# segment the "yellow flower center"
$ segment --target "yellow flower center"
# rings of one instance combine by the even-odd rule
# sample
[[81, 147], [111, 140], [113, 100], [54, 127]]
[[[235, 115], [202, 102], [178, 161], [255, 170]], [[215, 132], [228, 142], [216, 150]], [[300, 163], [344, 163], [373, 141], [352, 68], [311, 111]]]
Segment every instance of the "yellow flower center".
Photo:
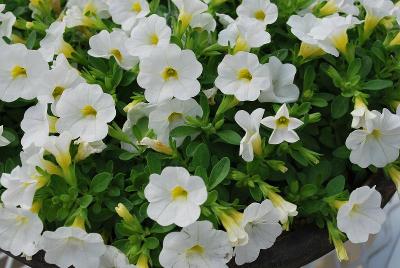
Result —
[[346, 31], [344, 31], [339, 34], [333, 37], [332, 38], [333, 43], [338, 50], [344, 54], [347, 52], [348, 36]]
[[95, 116], [97, 115], [97, 111], [92, 107], [94, 106], [88, 105], [84, 106], [81, 110], [81, 114], [85, 117], [91, 116]]
[[178, 121], [183, 119], [183, 115], [184, 114], [180, 113], [173, 112], [173, 114], [172, 112], [168, 118], [168, 120], [170, 123], [173, 122]]
[[239, 36], [236, 40], [236, 43], [234, 49], [234, 53], [236, 53], [240, 51], [248, 51], [249, 49], [247, 42], [243, 37]]
[[382, 136], [382, 132], [378, 129], [375, 129], [368, 135], [376, 139], [378, 139]]
[[254, 13], [254, 17], [258, 20], [263, 21], [265, 19], [266, 15], [264, 11], [262, 10], [258, 10]]
[[54, 99], [58, 99], [63, 93], [65, 89], [65, 88], [60, 86], [56, 86], [58, 87], [55, 87], [52, 93], [52, 95]]
[[170, 67], [166, 67], [162, 73], [162, 76], [165, 81], [169, 80], [170, 79], [178, 79], [178, 73], [174, 68]]
[[192, 14], [190, 13], [184, 12], [186, 11], [181, 11], [179, 15], [178, 21], [179, 20], [181, 22], [182, 26], [184, 29], [189, 25], [192, 20]]
[[84, 15], [89, 14], [93, 14], [94, 16], [97, 12], [97, 9], [95, 5], [94, 5], [91, 0], [90, 2], [89, 2], [84, 6], [83, 13]]
[[179, 186], [175, 187], [171, 192], [171, 195], [173, 200], [182, 199], [187, 199], [188, 192], [183, 188]]
[[121, 50], [116, 49], [112, 49], [111, 52], [111, 53], [115, 58], [116, 60], [120, 62], [120, 60], [121, 62], [123, 57], [121, 52], [119, 51]]
[[194, 254], [199, 255], [200, 255], [204, 254], [205, 250], [202, 246], [197, 244], [197, 245], [194, 246], [186, 250], [186, 253], [190, 255]]
[[283, 128], [287, 127], [289, 123], [289, 119], [283, 116], [281, 117], [280, 118], [276, 120], [276, 123], [277, 127], [282, 128]]
[[140, 2], [137, 2], [133, 3], [132, 7], [132, 11], [133, 11], [137, 13], [141, 12], [142, 10], [142, 8]]
[[28, 218], [24, 216], [18, 215], [16, 218], [17, 223], [23, 224], [27, 224], [29, 221], [29, 219]]
[[27, 77], [26, 69], [21, 66], [17, 65], [16, 66], [15, 65], [11, 71], [11, 75], [13, 79], [16, 79], [20, 77]]
[[243, 68], [238, 71], [237, 76], [239, 80], [244, 80], [248, 82], [250, 82], [252, 79], [252, 75], [248, 69], [247, 68]]
[[150, 43], [153, 45], [157, 45], [159, 41], [159, 39], [157, 35], [157, 33], [156, 35], [155, 33], [151, 35], [150, 38]]

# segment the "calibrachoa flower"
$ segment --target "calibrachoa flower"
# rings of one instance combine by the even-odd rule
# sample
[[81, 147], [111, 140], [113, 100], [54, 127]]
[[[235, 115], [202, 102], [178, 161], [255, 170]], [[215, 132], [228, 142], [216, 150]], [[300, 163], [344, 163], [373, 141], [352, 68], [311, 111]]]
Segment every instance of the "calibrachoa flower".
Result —
[[128, 37], [126, 33], [120, 30], [114, 30], [110, 33], [104, 30], [99, 33], [91, 37], [89, 41], [90, 47], [88, 54], [94, 57], [109, 59], [113, 57], [122, 68], [126, 70], [129, 70], [133, 67], [138, 63], [138, 58], [133, 56], [128, 53], [125, 43], [128, 39]]
[[3, 136], [3, 125], [1, 125], [0, 128], [0, 147], [3, 147], [8, 145], [9, 143], [10, 145], [10, 141], [7, 138]]
[[275, 116], [270, 116], [265, 118], [261, 120], [261, 124], [262, 124], [269, 128], [274, 129], [270, 137], [268, 142], [271, 144], [279, 144], [285, 141], [291, 143], [297, 142], [300, 138], [294, 130], [298, 128], [303, 125], [302, 121], [296, 118], [290, 117], [286, 104], [283, 104], [277, 112]]
[[129, 261], [125, 255], [118, 249], [112, 246], [106, 246], [106, 251], [102, 257], [101, 257], [99, 265], [99, 268], [108, 268], [112, 267], [119, 268], [136, 268], [136, 266], [134, 265], [129, 264]]
[[71, 28], [78, 26], [84, 26], [91, 27], [96, 24], [96, 19], [101, 19], [110, 17], [108, 4], [103, 0], [69, 0], [67, 3], [67, 8], [65, 16], [62, 20], [66, 22], [67, 27]]
[[366, 15], [364, 23], [364, 38], [367, 39], [381, 20], [382, 19], [387, 16], [390, 16], [395, 6], [393, 2], [390, 0], [360, 0], [360, 2], [366, 11]]
[[171, 232], [164, 238], [162, 251], [161, 251], [159, 259], [161, 265], [167, 268], [190, 267], [228, 267], [227, 264], [232, 257], [232, 248], [230, 244], [226, 233], [219, 230], [215, 230], [210, 221], [199, 221], [182, 229], [181, 232]]
[[364, 101], [360, 98], [356, 96], [355, 102], [354, 109], [351, 113], [353, 119], [351, 124], [352, 128], [358, 129], [359, 128], [369, 128], [372, 121], [371, 120], [378, 116], [374, 113], [368, 110], [368, 108]]
[[146, 187], [144, 193], [146, 198], [150, 203], [147, 210], [147, 215], [161, 225], [166, 226], [171, 224], [175, 224], [181, 227], [187, 226], [195, 222], [200, 217], [200, 206], [207, 200], [207, 191], [203, 179], [197, 176], [191, 176], [185, 168], [179, 167], [167, 167], [162, 170], [161, 175], [156, 174], [152, 174], [149, 179], [149, 183]]
[[97, 85], [81, 84], [74, 88], [66, 89], [61, 96], [56, 106], [56, 113], [59, 118], [56, 123], [56, 127], [59, 132], [68, 131], [72, 134], [73, 138], [77, 138], [79, 137], [83, 140], [89, 142], [101, 140], [107, 136], [108, 131], [108, 127], [107, 123], [113, 120], [116, 114], [115, 105], [112, 96], [103, 92], [100, 86]]
[[167, 24], [165, 18], [159, 16], [155, 14], [150, 16], [142, 19], [137, 26], [134, 27], [132, 31], [131, 36], [126, 42], [126, 47], [128, 51], [131, 55], [136, 56], [142, 58], [150, 56], [154, 49], [168, 45], [170, 41], [171, 35], [171, 28]]
[[78, 150], [75, 156], [75, 161], [81, 161], [89, 157], [90, 155], [95, 154], [101, 153], [103, 150], [107, 148], [107, 145], [102, 141], [87, 142], [78, 140], [77, 140], [73, 143], [78, 144]]
[[329, 0], [324, 2], [323, 6], [319, 6], [325, 1], [321, 0], [315, 0], [313, 4], [307, 9], [311, 10], [317, 7], [319, 7], [318, 13], [322, 16], [327, 16], [332, 15], [339, 12], [344, 13], [350, 15], [358, 16], [359, 14], [359, 9], [355, 4], [355, 0]]
[[118, 1], [110, 1], [109, 6], [109, 11], [111, 15], [114, 22], [121, 25], [124, 31], [129, 31], [137, 24], [138, 20], [145, 18], [150, 12], [149, 5], [146, 0], [120, 0]]
[[283, 64], [277, 57], [271, 56], [267, 65], [269, 70], [271, 82], [269, 87], [265, 90], [261, 91], [258, 100], [261, 102], [288, 103], [297, 101], [300, 93], [298, 88], [296, 84], [294, 84], [294, 80], [296, 72], [296, 67], [291, 64]]
[[16, 19], [15, 15], [11, 12], [2, 13], [4, 12], [5, 6], [4, 4], [0, 4], [0, 38], [3, 37], [5, 37], [10, 38], [12, 33], [12, 28], [16, 21]]
[[0, 247], [5, 250], [16, 256], [20, 255], [21, 253], [27, 256], [33, 256], [39, 249], [38, 244], [40, 240], [43, 228], [43, 224], [37, 214], [32, 212], [29, 210], [21, 208], [9, 207], [0, 207]]
[[270, 0], [245, 0], [239, 5], [237, 9], [237, 13], [239, 17], [244, 17], [254, 19], [266, 25], [274, 23], [278, 17], [278, 9], [276, 5], [270, 2]]
[[351, 150], [350, 159], [351, 162], [358, 165], [363, 168], [367, 168], [369, 165], [373, 165], [377, 167], [383, 167], [397, 159], [399, 155], [400, 143], [400, 121], [399, 117], [393, 114], [388, 110], [384, 109], [382, 114], [376, 111], [373, 111], [376, 116], [370, 120], [367, 128], [356, 130], [349, 135], [346, 141], [346, 146]]
[[248, 243], [240, 246], [236, 246], [234, 252], [236, 264], [241, 265], [245, 263], [250, 263], [256, 260], [261, 249], [266, 249], [271, 247], [274, 243], [276, 239], [282, 232], [282, 228], [279, 222], [279, 216], [271, 201], [265, 200], [261, 203], [251, 203], [244, 211], [242, 224], [249, 237]]
[[203, 69], [201, 64], [197, 60], [195, 54], [190, 50], [181, 50], [177, 45], [170, 45], [168, 46], [155, 49], [150, 56], [145, 58], [140, 61], [140, 71], [137, 78], [137, 81], [140, 86], [145, 89], [145, 96], [148, 101], [153, 103], [171, 99], [174, 97], [180, 100], [187, 100], [197, 95], [200, 91], [200, 84], [197, 79], [201, 74]]
[[235, 116], [235, 120], [238, 124], [246, 133], [242, 139], [240, 143], [240, 151], [239, 153], [245, 161], [250, 162], [254, 160], [254, 154], [261, 156], [262, 152], [262, 144], [261, 137], [259, 131], [260, 123], [263, 117], [265, 109], [258, 108], [250, 114], [245, 111], [241, 110], [237, 112]]
[[363, 186], [353, 191], [350, 196], [349, 201], [344, 203], [340, 208], [337, 215], [337, 226], [341, 231], [345, 232], [351, 242], [356, 243], [362, 243], [367, 241], [370, 234], [375, 234], [379, 232], [383, 223], [384, 223], [386, 217], [384, 212], [381, 208], [381, 194], [373, 188], [369, 188], [368, 186]]
[[208, 5], [199, 0], [171, 0], [175, 4], [179, 11], [179, 15], [178, 19], [181, 23], [183, 30], [190, 25], [193, 28], [200, 28], [204, 29], [208, 31], [214, 31], [216, 27], [216, 23], [212, 15], [206, 12], [208, 9]]
[[54, 54], [55, 55], [63, 54], [67, 57], [71, 57], [72, 52], [74, 52], [73, 47], [69, 44], [65, 42], [63, 37], [65, 30], [66, 26], [65, 22], [61, 21], [54, 21], [46, 31], [46, 36], [40, 42], [40, 47], [39, 51], [45, 59], [49, 62], [53, 61]]
[[234, 55], [226, 55], [222, 61], [218, 66], [218, 76], [215, 82], [216, 87], [220, 89], [225, 94], [233, 95], [240, 101], [254, 101], [260, 96], [260, 92], [269, 88], [271, 84], [270, 74], [268, 66], [260, 64], [256, 55], [248, 52], [240, 52]]

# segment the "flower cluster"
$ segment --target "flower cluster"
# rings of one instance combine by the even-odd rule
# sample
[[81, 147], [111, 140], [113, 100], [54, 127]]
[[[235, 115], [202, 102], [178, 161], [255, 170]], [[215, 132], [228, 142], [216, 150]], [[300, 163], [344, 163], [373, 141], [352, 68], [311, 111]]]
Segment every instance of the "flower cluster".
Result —
[[400, 191], [400, 74], [400, 6], [389, 0], [247, 0], [239, 1], [217, 0], [34, 0], [26, 1], [0, 0], [0, 180], [1, 184], [0, 229], [0, 249], [29, 258], [42, 250], [46, 262], [62, 268], [205, 267], [228, 267], [229, 261], [241, 265], [256, 261], [262, 250], [272, 247], [280, 234], [305, 221], [326, 229], [341, 261], [348, 258], [343, 242], [347, 239], [354, 243], [365, 243], [371, 234], [378, 233], [385, 219], [381, 194], [373, 187], [365, 186], [367, 178], [392, 179]]

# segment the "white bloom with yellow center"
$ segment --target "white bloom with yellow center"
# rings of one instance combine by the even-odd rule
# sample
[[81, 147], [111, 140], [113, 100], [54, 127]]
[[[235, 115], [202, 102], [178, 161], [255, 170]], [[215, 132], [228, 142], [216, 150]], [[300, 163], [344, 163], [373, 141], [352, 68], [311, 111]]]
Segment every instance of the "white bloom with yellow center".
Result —
[[19, 98], [30, 99], [37, 97], [40, 90], [36, 86], [38, 78], [49, 69], [47, 62], [42, 57], [38, 51], [28, 50], [23, 44], [14, 44], [12, 45], [2, 45], [0, 51], [0, 78], [0, 100], [7, 102], [12, 102]]
[[150, 13], [149, 3], [145, 0], [120, 0], [118, 1], [110, 1], [109, 8], [110, 13], [114, 22], [121, 25], [124, 31], [130, 31], [137, 23], [140, 20]]
[[294, 84], [294, 80], [296, 72], [296, 67], [291, 64], [283, 64], [276, 56], [271, 56], [267, 64], [270, 74], [271, 81], [270, 86], [265, 90], [261, 91], [258, 100], [261, 102], [286, 103], [295, 102], [299, 99], [299, 88]]
[[72, 227], [60, 227], [53, 232], [49, 231], [44, 231], [40, 244], [41, 248], [45, 251], [45, 261], [50, 264], [54, 264], [62, 268], [67, 268], [71, 266], [78, 268], [99, 267], [101, 257], [106, 251], [106, 247], [100, 234], [94, 233], [88, 233], [80, 228]]
[[103, 30], [99, 33], [91, 37], [89, 41], [90, 47], [88, 54], [94, 57], [101, 58], [110, 59], [112, 56], [122, 68], [126, 70], [130, 70], [139, 62], [138, 58], [129, 54], [125, 45], [125, 42], [129, 39], [126, 33], [118, 29], [114, 29], [110, 34], [107, 30]]
[[332, 15], [339, 12], [349, 15], [359, 16], [359, 9], [355, 4], [355, 0], [314, 0], [314, 3], [313, 3], [306, 9], [298, 13], [300, 13], [300, 14], [312, 12], [315, 7], [320, 5], [323, 1], [324, 2], [326, 3], [322, 6], [321, 6], [319, 10], [319, 14], [322, 16], [327, 16]]
[[271, 37], [269, 33], [265, 30], [265, 25], [262, 23], [256, 20], [245, 18], [240, 18], [228, 25], [226, 29], [222, 30], [218, 35], [218, 44], [225, 46], [230, 46], [234, 48], [234, 52], [243, 51], [248, 51], [252, 48], [258, 48], [262, 46], [271, 42]]
[[41, 233], [43, 229], [43, 224], [38, 215], [28, 210], [22, 208], [8, 207], [0, 207], [0, 247], [4, 250], [8, 251], [15, 256], [22, 254], [28, 256], [32, 256], [39, 250], [38, 243], [41, 237]]
[[136, 56], [142, 58], [149, 56], [155, 48], [165, 46], [169, 44], [171, 36], [171, 28], [167, 24], [165, 18], [159, 16], [155, 14], [142, 19], [137, 26], [134, 27], [131, 33], [131, 37], [126, 41], [126, 47], [128, 51], [131, 55]]
[[159, 258], [160, 263], [163, 267], [168, 268], [199, 267], [228, 268], [227, 264], [232, 257], [232, 248], [229, 242], [226, 232], [214, 229], [211, 222], [207, 221], [198, 221], [189, 226], [184, 228], [179, 232], [171, 232], [164, 238], [163, 245]]
[[236, 11], [239, 17], [243, 17], [257, 20], [265, 25], [268, 25], [273, 23], [277, 20], [278, 16], [278, 9], [276, 5], [270, 2], [270, 0], [244, 0], [238, 7]]
[[207, 4], [199, 0], [171, 0], [179, 10], [179, 15], [178, 19], [181, 23], [184, 29], [190, 25], [193, 28], [198, 28], [203, 29], [207, 31], [214, 31], [216, 27], [216, 22], [210, 13], [207, 12], [208, 8]]
[[75, 161], [81, 161], [87, 158], [91, 155], [94, 154], [98, 154], [100, 153], [107, 148], [107, 145], [102, 141], [87, 142], [79, 140], [77, 140], [73, 143], [78, 145], [78, 150], [75, 156]]
[[340, 207], [337, 216], [337, 226], [341, 231], [346, 233], [347, 236], [352, 243], [363, 243], [368, 241], [369, 234], [377, 234], [380, 230], [386, 218], [385, 212], [380, 208], [382, 199], [381, 194], [375, 190], [375, 187], [371, 188], [367, 186], [363, 186], [354, 190], [350, 195], [349, 201]]
[[12, 12], [8, 12], [4, 13], [3, 12], [5, 8], [5, 4], [0, 4], [0, 38], [5, 37], [10, 38], [12, 34], [12, 28], [16, 21], [16, 17], [15, 16]]
[[[149, 117], [149, 129], [153, 129], [156, 135], [158, 140], [165, 144], [169, 144], [170, 131], [179, 126], [184, 125], [188, 116], [193, 117], [201, 117], [203, 114], [201, 107], [194, 99], [191, 99], [183, 101], [176, 99], [172, 99], [164, 102], [155, 107], [153, 111], [150, 112]], [[175, 138], [178, 147], [183, 141], [184, 137], [180, 138]]]
[[247, 52], [243, 52], [241, 51], [234, 55], [226, 55], [218, 67], [218, 76], [215, 82], [216, 87], [220, 89], [224, 94], [233, 95], [240, 101], [254, 101], [260, 96], [260, 92], [269, 88], [271, 84], [270, 73], [267, 65], [263, 65], [259, 63], [258, 57], [254, 54]]
[[279, 144], [285, 141], [291, 143], [297, 142], [300, 138], [294, 130], [298, 128], [304, 124], [301, 120], [289, 116], [289, 112], [286, 104], [283, 104], [277, 112], [275, 116], [270, 116], [265, 118], [261, 120], [261, 124], [269, 128], [274, 129], [269, 139], [268, 144]]
[[99, 85], [80, 84], [75, 88], [65, 90], [56, 106], [56, 114], [60, 117], [57, 121], [56, 126], [57, 132], [69, 131], [75, 139], [76, 138], [80, 137], [82, 141], [91, 142], [101, 140], [107, 136], [108, 130], [108, 123], [112, 121], [116, 115], [115, 103], [111, 95], [104, 93]]
[[378, 24], [380, 20], [387, 16], [390, 16], [392, 13], [392, 11], [395, 7], [393, 1], [389, 0], [360, 0], [361, 5], [363, 6], [367, 13], [365, 22], [366, 24], [370, 23], [375, 25], [374, 27]]
[[350, 159], [351, 162], [358, 165], [363, 168], [367, 168], [370, 164], [376, 167], [381, 168], [394, 161], [398, 158], [400, 146], [400, 118], [392, 113], [388, 110], [384, 109], [382, 114], [376, 111], [371, 111], [377, 116], [369, 120], [369, 123], [366, 124], [366, 128], [353, 131], [348, 137], [346, 141], [346, 147], [351, 150]]
[[236, 265], [241, 265], [245, 263], [250, 263], [256, 260], [261, 249], [265, 249], [269, 248], [274, 244], [276, 239], [282, 232], [282, 228], [279, 222], [279, 215], [270, 200], [265, 200], [261, 203], [251, 203], [244, 211], [242, 224], [249, 237], [248, 243], [244, 245], [235, 247], [234, 252]]
[[10, 141], [7, 138], [3, 136], [3, 125], [1, 125], [0, 128], [0, 147], [3, 147], [8, 145], [9, 143], [10, 145]]
[[91, 19], [92, 16], [103, 19], [110, 17], [108, 4], [103, 0], [69, 0], [66, 6], [67, 8], [66, 13], [63, 19], [65, 22], [68, 28], [79, 26], [86, 26], [90, 27], [94, 25]]
[[250, 114], [247, 112], [242, 110], [238, 111], [235, 115], [235, 120], [238, 125], [246, 132], [240, 143], [240, 151], [239, 153], [246, 162], [251, 162], [254, 158], [254, 154], [261, 156], [262, 152], [262, 144], [261, 137], [259, 133], [260, 123], [263, 116], [265, 110], [259, 107]]
[[200, 84], [197, 79], [201, 74], [203, 69], [201, 63], [197, 60], [193, 51], [189, 50], [182, 50], [176, 45], [169, 45], [169, 46], [158, 48], [153, 51], [149, 57], [143, 58], [140, 62], [140, 71], [137, 78], [137, 82], [141, 87], [145, 89], [144, 93], [146, 100], [152, 103], [158, 103], [163, 101], [172, 99], [174, 97], [180, 100], [187, 100], [197, 95], [200, 91]]
[[54, 156], [58, 164], [64, 171], [68, 169], [72, 161], [70, 153], [70, 146], [73, 139], [70, 133], [66, 131], [62, 133], [58, 136], [50, 136], [47, 141], [44, 145], [43, 148]]
[[136, 268], [136, 266], [129, 263], [129, 261], [124, 253], [123, 253], [118, 249], [112, 246], [106, 246], [106, 251], [104, 255], [102, 256], [100, 261], [99, 268]]
[[46, 35], [40, 42], [40, 47], [39, 51], [42, 55], [48, 62], [52, 62], [55, 55], [63, 54], [67, 57], [71, 57], [71, 54], [74, 50], [71, 45], [65, 42], [63, 38], [66, 26], [66, 23], [61, 21], [54, 21], [49, 27], [46, 31]]
[[167, 167], [162, 170], [161, 175], [156, 174], [152, 174], [149, 179], [149, 183], [144, 190], [144, 194], [149, 203], [150, 203], [147, 209], [148, 216], [162, 226], [167, 226], [173, 224], [175, 224], [181, 227], [185, 227], [193, 223], [199, 218], [201, 211], [200, 207], [207, 199], [207, 190], [203, 179], [197, 176], [191, 176], [185, 168], [181, 167]]

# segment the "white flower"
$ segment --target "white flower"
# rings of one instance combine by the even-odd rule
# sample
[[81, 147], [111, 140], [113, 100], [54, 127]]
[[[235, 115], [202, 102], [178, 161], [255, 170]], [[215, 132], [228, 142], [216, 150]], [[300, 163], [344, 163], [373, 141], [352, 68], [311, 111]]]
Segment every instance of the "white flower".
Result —
[[10, 141], [5, 137], [1, 135], [3, 135], [3, 125], [1, 125], [0, 128], [0, 147], [3, 147], [8, 145], [9, 143], [10, 145]]
[[22, 208], [6, 207], [0, 207], [0, 247], [5, 250], [16, 256], [20, 255], [21, 253], [27, 256], [32, 256], [39, 250], [38, 243], [41, 237], [41, 233], [43, 229], [43, 225], [38, 215], [28, 210]]
[[263, 116], [265, 110], [259, 107], [250, 114], [247, 112], [242, 110], [238, 111], [235, 115], [235, 120], [238, 125], [246, 132], [243, 138], [240, 143], [240, 151], [239, 153], [245, 161], [250, 162], [254, 160], [254, 154], [258, 155], [262, 155], [262, 150], [261, 137], [259, 133], [259, 129], [261, 120]]
[[291, 64], [283, 64], [276, 56], [271, 56], [267, 64], [270, 74], [271, 81], [270, 86], [265, 90], [261, 91], [258, 100], [261, 102], [288, 103], [297, 101], [299, 97], [299, 88], [294, 84], [294, 80], [296, 72], [296, 67]]
[[351, 162], [358, 165], [363, 168], [366, 168], [371, 165], [381, 168], [394, 161], [398, 158], [400, 146], [400, 118], [397, 116], [392, 114], [386, 109], [384, 109], [382, 114], [376, 111], [372, 112], [377, 116], [369, 120], [368, 124], [365, 125], [369, 127], [353, 131], [348, 137], [346, 141], [346, 147], [351, 150], [350, 159]]
[[170, 41], [171, 35], [171, 28], [167, 24], [165, 18], [164, 18], [154, 14], [150, 16], [141, 20], [138, 25], [134, 27], [132, 31], [131, 36], [126, 42], [126, 47], [128, 51], [131, 55], [136, 56], [142, 58], [149, 56], [155, 48], [162, 47], [168, 45]]
[[193, 51], [189, 50], [181, 50], [177, 45], [168, 45], [170, 46], [155, 49], [151, 55], [145, 58], [140, 61], [140, 71], [137, 78], [137, 82], [141, 87], [145, 89], [145, 97], [148, 101], [153, 103], [171, 99], [174, 97], [181, 100], [187, 100], [197, 95], [200, 91], [200, 84], [197, 78], [202, 74], [202, 65], [197, 60]]
[[370, 126], [371, 120], [377, 116], [376, 114], [370, 111], [369, 110], [365, 103], [361, 99], [357, 98], [356, 97], [354, 109], [351, 113], [352, 117], [353, 117], [351, 127], [356, 129], [363, 128], [369, 128]]
[[361, 0], [359, 1], [366, 11], [367, 12], [367, 16], [366, 20], [370, 19], [376, 22], [376, 24], [383, 18], [391, 15], [391, 13], [395, 6], [392, 0]]
[[66, 131], [62, 133], [58, 136], [50, 136], [47, 141], [43, 146], [43, 148], [54, 156], [58, 164], [64, 171], [67, 170], [71, 163], [70, 146], [71, 143], [73, 139], [70, 133]]
[[381, 194], [373, 188], [369, 188], [367, 185], [354, 190], [351, 194], [348, 202], [341, 206], [337, 215], [337, 225], [340, 230], [346, 233], [347, 236], [352, 243], [363, 243], [368, 241], [369, 234], [375, 234], [379, 232], [383, 223], [384, 223], [386, 216], [384, 212], [381, 208]]
[[74, 50], [71, 45], [65, 42], [63, 38], [63, 35], [65, 31], [66, 26], [65, 22], [55, 21], [50, 26], [46, 31], [46, 35], [40, 42], [40, 47], [39, 51], [45, 59], [45, 60], [49, 62], [53, 61], [54, 54], [55, 55], [63, 54], [67, 57], [71, 57], [71, 54]]
[[276, 5], [270, 2], [270, 0], [244, 0], [238, 7], [236, 11], [239, 17], [243, 17], [257, 20], [257, 21], [261, 22], [265, 25], [272, 24], [277, 20], [278, 16], [278, 9]]
[[63, 19], [65, 22], [68, 28], [79, 26], [86, 26], [91, 27], [94, 23], [92, 19], [93, 16], [104, 19], [109, 17], [108, 8], [109, 10], [108, 4], [103, 0], [69, 0], [67, 3], [67, 8], [66, 13]]
[[44, 60], [39, 52], [37, 51], [28, 50], [23, 44], [15, 44], [13, 45], [7, 45], [1, 46], [0, 55], [1, 60], [0, 63], [0, 100], [7, 102], [12, 102], [19, 98], [30, 99], [37, 97], [38, 90], [35, 84], [40, 75], [48, 70], [48, 65]]
[[112, 96], [103, 92], [100, 86], [96, 85], [80, 84], [76, 88], [70, 89], [66, 89], [60, 98], [56, 106], [56, 113], [60, 118], [57, 120], [56, 127], [59, 132], [68, 131], [72, 134], [73, 138], [80, 138], [85, 141], [90, 142], [101, 140], [107, 136], [108, 130], [108, 123], [112, 121], [116, 115], [115, 105]]
[[201, 28], [208, 31], [214, 31], [216, 27], [216, 22], [211, 14], [207, 13], [208, 5], [203, 2], [199, 0], [171, 0], [179, 10], [179, 15], [178, 20], [182, 23], [182, 27], [185, 29], [189, 25], [193, 28]]
[[5, 37], [10, 38], [12, 34], [12, 28], [16, 21], [16, 19], [15, 15], [11, 12], [1, 13], [4, 11], [5, 7], [5, 5], [4, 4], [0, 4], [0, 38]]
[[359, 9], [355, 4], [355, 0], [327, 0], [329, 1], [323, 0], [314, 0], [314, 3], [312, 4], [306, 9], [298, 13], [302, 15], [303, 15], [307, 13], [312, 12], [314, 8], [318, 6], [324, 1], [326, 1], [324, 5], [320, 7], [319, 12], [318, 14], [322, 16], [327, 16], [332, 15], [339, 12], [344, 13], [350, 15], [358, 16], [359, 14]]
[[226, 233], [222, 231], [214, 229], [210, 221], [200, 221], [182, 229], [181, 232], [171, 232], [164, 238], [162, 250], [159, 257], [160, 264], [164, 267], [169, 268], [194, 267], [211, 267], [215, 268], [228, 267], [227, 264], [232, 257], [232, 248], [230, 244]]
[[100, 258], [106, 251], [106, 247], [100, 234], [94, 233], [88, 233], [80, 228], [72, 227], [60, 227], [53, 232], [47, 231], [43, 233], [40, 245], [45, 252], [45, 261], [50, 264], [54, 264], [62, 268], [67, 268], [73, 265], [76, 268], [98, 267], [100, 263]]
[[236, 246], [234, 252], [236, 265], [241, 265], [245, 263], [250, 263], [256, 260], [261, 249], [266, 249], [271, 247], [274, 243], [277, 237], [281, 234], [282, 230], [277, 212], [270, 200], [264, 200], [261, 204], [255, 203], [250, 204], [244, 211], [242, 224], [249, 237], [249, 241], [246, 245]]
[[225, 46], [229, 45], [234, 48], [234, 52], [243, 51], [248, 51], [252, 48], [257, 48], [271, 42], [271, 37], [269, 33], [265, 31], [265, 25], [262, 23], [252, 19], [240, 18], [235, 21], [227, 26], [227, 28], [218, 33], [218, 44]]
[[128, 37], [125, 32], [115, 29], [110, 34], [107, 30], [103, 30], [96, 35], [92, 36], [89, 41], [90, 47], [88, 54], [92, 56], [101, 58], [110, 59], [110, 57], [114, 57], [117, 62], [123, 69], [128, 70], [135, 66], [138, 62], [138, 58], [133, 56], [128, 53], [125, 43], [128, 39]]
[[125, 255], [118, 249], [112, 246], [106, 246], [106, 251], [104, 255], [102, 256], [100, 261], [99, 268], [136, 268], [136, 266], [129, 263], [129, 261]]
[[288, 216], [293, 217], [298, 215], [297, 206], [294, 204], [286, 200], [278, 194], [273, 191], [268, 191], [268, 197], [276, 209], [276, 211], [278, 214], [279, 221], [284, 225], [286, 225], [288, 221]]
[[260, 96], [260, 92], [269, 88], [271, 84], [268, 66], [260, 64], [257, 55], [250, 53], [241, 51], [234, 55], [226, 55], [218, 67], [218, 76], [215, 82], [216, 87], [220, 89], [225, 94], [233, 95], [240, 101], [254, 101]]
[[[158, 140], [166, 144], [169, 144], [169, 137], [170, 131], [179, 126], [184, 125], [186, 121], [185, 118], [189, 116], [191, 117], [202, 116], [203, 112], [200, 105], [193, 99], [190, 99], [183, 101], [176, 99], [172, 99], [164, 102], [155, 107], [153, 111], [150, 112], [149, 117], [149, 129], [153, 129], [156, 135]], [[178, 147], [183, 141], [184, 137], [180, 138], [175, 138]]]
[[195, 222], [200, 217], [200, 205], [206, 201], [207, 197], [207, 190], [204, 181], [199, 176], [191, 176], [185, 168], [179, 167], [167, 167], [162, 170], [161, 175], [156, 174], [152, 174], [149, 179], [149, 183], [144, 190], [145, 197], [150, 203], [147, 209], [148, 216], [162, 226], [167, 226], [171, 224], [175, 224], [181, 227], [185, 227]]
[[173, 150], [169, 145], [165, 144], [158, 140], [149, 138], [148, 137], [144, 137], [139, 143], [139, 145], [147, 146], [147, 147], [152, 149], [158, 152], [168, 155], [173, 155]]
[[220, 23], [225, 27], [226, 27], [232, 23], [236, 21], [231, 17], [228, 15], [220, 13], [216, 13], [217, 16]]
[[302, 121], [296, 118], [290, 117], [286, 104], [283, 104], [277, 112], [275, 116], [270, 116], [265, 118], [261, 120], [261, 124], [262, 124], [269, 128], [274, 129], [269, 139], [269, 144], [279, 144], [285, 141], [291, 143], [297, 142], [300, 138], [294, 130], [303, 125]]
[[109, 10], [111, 15], [114, 22], [121, 25], [124, 31], [129, 31], [136, 25], [139, 20], [143, 18], [150, 13], [149, 3], [145, 0], [121, 0], [117, 1], [113, 0], [115, 1], [110, 1], [110, 5]]
[[78, 140], [73, 143], [78, 144], [79, 144], [77, 153], [76, 153], [75, 157], [75, 161], [80, 161], [85, 159], [89, 157], [90, 155], [95, 154], [101, 153], [105, 148], [107, 148], [106, 144], [102, 141], [87, 142]]
[[248, 235], [244, 229], [243, 223], [243, 214], [232, 208], [228, 208], [220, 209], [216, 208], [218, 209], [214, 211], [227, 232], [228, 238], [232, 246], [244, 245], [248, 243]]

